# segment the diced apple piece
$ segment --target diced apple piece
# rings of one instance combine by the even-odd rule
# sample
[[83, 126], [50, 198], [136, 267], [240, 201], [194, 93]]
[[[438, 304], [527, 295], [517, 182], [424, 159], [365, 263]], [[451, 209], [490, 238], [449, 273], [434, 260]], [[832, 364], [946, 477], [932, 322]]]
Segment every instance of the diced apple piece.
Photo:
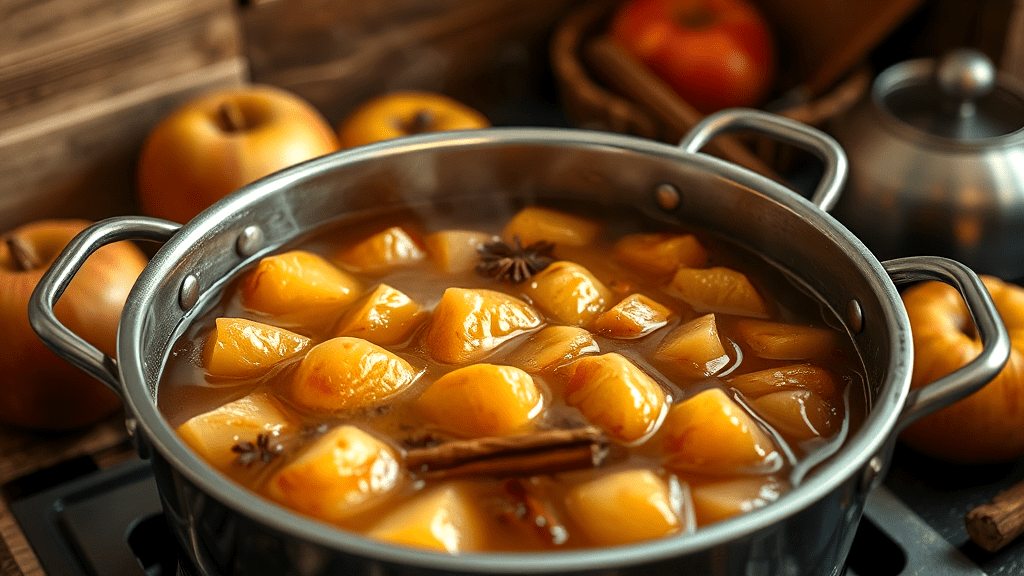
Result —
[[662, 342], [653, 355], [655, 361], [665, 364], [673, 374], [686, 377], [701, 378], [712, 376], [728, 364], [729, 358], [720, 339], [714, 314], [707, 314], [688, 322], [672, 331]]
[[667, 457], [669, 466], [681, 470], [714, 473], [733, 473], [755, 468], [766, 461], [776, 450], [773, 440], [743, 408], [719, 388], [709, 388], [671, 407], [661, 429], [663, 433], [663, 450]]
[[404, 342], [411, 334], [428, 316], [428, 312], [424, 310], [414, 301], [401, 291], [382, 283], [370, 294], [349, 307], [344, 313], [335, 331], [335, 335], [357, 337], [382, 346], [393, 345]]
[[587, 330], [574, 326], [552, 325], [544, 328], [533, 334], [516, 348], [506, 359], [507, 364], [518, 366], [531, 373], [537, 373], [554, 370], [583, 355], [600, 352], [599, 347], [592, 334]]
[[836, 383], [828, 371], [820, 367], [808, 364], [797, 364], [788, 366], [757, 371], [736, 376], [728, 380], [728, 384], [748, 398], [756, 398], [769, 393], [788, 390], [810, 390], [827, 399], [832, 399], [837, 396], [838, 390]]
[[673, 273], [678, 267], [701, 268], [708, 264], [709, 256], [705, 248], [696, 237], [691, 234], [659, 233], [639, 233], [625, 236], [615, 243], [613, 257], [623, 263], [653, 274], [666, 275]]
[[608, 546], [626, 544], [663, 537], [679, 531], [683, 524], [677, 512], [680, 503], [674, 502], [668, 483], [648, 469], [629, 469], [606, 474], [573, 487], [567, 492], [566, 503], [568, 512], [588, 538], [597, 545]]
[[579, 247], [591, 245], [600, 231], [600, 225], [589, 219], [548, 208], [533, 206], [520, 210], [506, 225], [501, 235], [506, 242], [512, 242], [516, 236], [524, 247], [539, 241], [546, 241], [558, 245]]
[[349, 337], [336, 337], [319, 344], [310, 349], [300, 363], [287, 388], [287, 396], [297, 406], [316, 412], [322, 413], [363, 408], [376, 405], [407, 388], [418, 377], [418, 371], [406, 360], [379, 346], [365, 340]]
[[543, 407], [543, 395], [531, 376], [517, 367], [480, 363], [459, 368], [442, 376], [428, 386], [414, 402], [416, 409], [428, 420], [446, 432], [464, 437], [497, 436], [509, 434], [523, 429], [538, 415]]
[[584, 356], [569, 365], [564, 393], [566, 403], [580, 410], [584, 417], [620, 441], [631, 443], [643, 440], [655, 431], [664, 414], [669, 400], [661, 385], [625, 357], [615, 352], [601, 355]]
[[635, 293], [628, 296], [596, 318], [592, 327], [597, 333], [610, 338], [625, 339], [639, 338], [665, 325], [672, 313], [670, 309], [643, 294]]
[[805, 360], [824, 356], [837, 347], [837, 333], [825, 328], [746, 318], [735, 323], [736, 330], [740, 337], [753, 351], [757, 356], [768, 359], [785, 360]]
[[529, 329], [539, 326], [543, 320], [529, 304], [515, 297], [496, 291], [481, 289], [447, 288], [434, 310], [427, 337], [427, 345], [433, 358], [440, 362], [459, 364], [478, 360], [506, 340]]
[[228, 468], [235, 460], [237, 455], [232, 449], [240, 440], [255, 443], [260, 434], [274, 435], [289, 432], [296, 422], [288, 414], [284, 406], [265, 389], [260, 389], [205, 413], [193, 417], [178, 427], [177, 432], [182, 440], [213, 466], [222, 470]]
[[361, 290], [358, 280], [338, 268], [322, 257], [307, 251], [297, 250], [262, 258], [253, 270], [249, 272], [243, 282], [241, 289], [243, 304], [250, 309], [275, 316], [285, 321], [317, 325], [325, 317], [334, 317], [340, 310], [358, 297]]
[[612, 292], [585, 268], [575, 263], [567, 261], [556, 261], [532, 278], [526, 287], [524, 292], [542, 312], [555, 322], [563, 324], [582, 326], [588, 325], [606, 310], [613, 297]]
[[480, 261], [480, 256], [478, 249], [485, 244], [494, 240], [495, 236], [483, 232], [460, 230], [443, 230], [429, 234], [424, 237], [424, 244], [430, 259], [446, 274], [456, 274], [473, 270]]
[[219, 378], [243, 378], [255, 376], [264, 372], [279, 362], [297, 355], [307, 348], [311, 342], [309, 338], [281, 328], [241, 318], [220, 317], [216, 319], [214, 328], [207, 337], [203, 351], [203, 366], [210, 375]]
[[679, 268], [671, 281], [670, 290], [699, 313], [715, 312], [762, 318], [768, 317], [768, 305], [744, 273], [725, 267], [714, 267], [705, 269], [689, 268]]
[[368, 531], [370, 537], [399, 545], [426, 548], [449, 553], [467, 552], [481, 549], [485, 523], [475, 505], [475, 498], [464, 485], [448, 483], [418, 494]]
[[771, 477], [752, 476], [733, 479], [691, 487], [691, 493], [698, 526], [703, 526], [760, 508], [777, 500], [787, 487], [783, 483]]
[[306, 515], [329, 522], [336, 523], [365, 510], [380, 502], [397, 486], [401, 476], [400, 460], [396, 451], [384, 442], [353, 425], [344, 425], [332, 429], [302, 450], [300, 454], [271, 477], [267, 484], [268, 494], [274, 499]]
[[417, 241], [403, 228], [395, 226], [375, 234], [335, 254], [333, 259], [352, 271], [373, 274], [382, 273], [395, 268], [421, 261], [426, 258], [426, 253]]
[[816, 392], [806, 390], [785, 390], [766, 394], [751, 401], [752, 409], [778, 431], [785, 435], [798, 440], [805, 440], [817, 437], [829, 437], [838, 430], [843, 416]]

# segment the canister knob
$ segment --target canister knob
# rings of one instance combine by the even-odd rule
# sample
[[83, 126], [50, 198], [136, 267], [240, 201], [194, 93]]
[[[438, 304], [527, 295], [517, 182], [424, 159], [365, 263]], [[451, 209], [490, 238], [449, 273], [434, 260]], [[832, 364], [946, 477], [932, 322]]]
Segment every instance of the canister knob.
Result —
[[977, 113], [976, 101], [992, 92], [996, 82], [996, 70], [991, 60], [983, 53], [974, 49], [959, 49], [950, 52], [940, 59], [936, 68], [936, 82], [941, 92], [947, 100], [946, 105], [950, 107], [950, 112], [962, 118], [973, 116]]

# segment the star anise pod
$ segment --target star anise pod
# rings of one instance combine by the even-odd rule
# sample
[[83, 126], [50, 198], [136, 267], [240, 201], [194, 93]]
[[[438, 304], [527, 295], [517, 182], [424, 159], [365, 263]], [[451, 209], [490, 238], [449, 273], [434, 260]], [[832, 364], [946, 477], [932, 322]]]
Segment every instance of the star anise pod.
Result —
[[271, 434], [262, 433], [257, 436], [255, 444], [254, 442], [240, 440], [230, 449], [237, 454], [235, 463], [244, 467], [248, 467], [257, 462], [267, 463], [273, 460], [283, 452], [284, 448], [280, 443], [271, 444]]
[[500, 241], [490, 242], [479, 247], [478, 251], [481, 257], [481, 261], [476, 268], [478, 273], [517, 284], [526, 280], [552, 263], [555, 259], [553, 255], [554, 244], [543, 240], [538, 241], [524, 247], [519, 237], [515, 236], [511, 243]]

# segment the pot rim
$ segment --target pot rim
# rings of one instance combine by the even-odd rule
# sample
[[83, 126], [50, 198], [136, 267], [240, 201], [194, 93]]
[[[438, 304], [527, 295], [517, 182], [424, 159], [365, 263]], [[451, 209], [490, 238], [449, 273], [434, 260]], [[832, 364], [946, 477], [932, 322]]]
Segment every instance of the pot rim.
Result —
[[[887, 462], [886, 447], [908, 394], [912, 348], [909, 342], [909, 323], [895, 287], [881, 264], [852, 233], [808, 200], [776, 182], [718, 158], [639, 137], [574, 128], [495, 128], [423, 134], [341, 151], [288, 168], [245, 187], [218, 202], [185, 225], [159, 249], [140, 276], [123, 310], [117, 341], [122, 391], [130, 426], [141, 453], [152, 450], [206, 494], [239, 513], [273, 529], [334, 549], [368, 558], [425, 568], [485, 573], [508, 572], [510, 567], [521, 573], [597, 570], [667, 559], [707, 549], [754, 534], [809, 507], [855, 475], [859, 478], [875, 455]], [[252, 202], [320, 172], [355, 163], [378, 160], [422, 148], [469, 147], [509, 144], [558, 146], [563, 145], [636, 152], [696, 164], [721, 177], [764, 194], [806, 218], [811, 218], [855, 261], [860, 261], [887, 313], [884, 320], [891, 336], [889, 380], [881, 385], [860, 428], [810, 476], [770, 505], [692, 532], [630, 545], [578, 550], [513, 553], [469, 553], [453, 555], [385, 544], [298, 514], [230, 481], [187, 448], [159, 411], [155, 399], [156, 383], [147, 383], [145, 366], [135, 343], [141, 342], [156, 287], [167, 271], [178, 263], [187, 248], [208, 235], [216, 235], [219, 223]], [[862, 493], [871, 487], [858, 485]]]

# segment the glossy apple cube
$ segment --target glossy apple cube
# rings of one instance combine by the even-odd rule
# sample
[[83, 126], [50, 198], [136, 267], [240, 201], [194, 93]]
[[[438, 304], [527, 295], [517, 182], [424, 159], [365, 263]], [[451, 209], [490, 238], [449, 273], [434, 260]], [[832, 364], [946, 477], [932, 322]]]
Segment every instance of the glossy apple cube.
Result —
[[688, 322], [675, 329], [665, 337], [653, 355], [653, 359], [674, 375], [691, 378], [702, 378], [714, 375], [729, 363], [729, 358], [719, 336], [715, 314], [707, 314]]
[[343, 425], [330, 430], [305, 448], [271, 477], [267, 484], [267, 490], [270, 497], [299, 512], [327, 522], [339, 522], [367, 509], [380, 502], [400, 483], [402, 469], [398, 453], [383, 441], [352, 425]]
[[522, 209], [509, 220], [501, 234], [502, 239], [511, 243], [515, 237], [519, 238], [524, 247], [539, 241], [546, 241], [557, 245], [579, 247], [591, 245], [600, 231], [600, 225], [593, 220], [545, 207], [531, 206]]
[[476, 504], [477, 499], [464, 484], [447, 483], [417, 495], [382, 520], [368, 531], [370, 537], [394, 544], [453, 553], [480, 550], [482, 543], [485, 523]]
[[581, 357], [568, 366], [564, 391], [566, 403], [578, 409], [588, 421], [602, 428], [611, 436], [623, 442], [630, 443], [641, 441], [654, 432], [664, 415], [669, 400], [662, 386], [627, 358], [617, 353], [609, 353], [600, 355]]
[[776, 453], [776, 447], [773, 440], [757, 421], [720, 388], [709, 388], [671, 407], [661, 428], [664, 453], [670, 467], [681, 470], [710, 473], [735, 473], [756, 469]]
[[456, 364], [466, 363], [480, 359], [503, 342], [516, 335], [541, 325], [543, 319], [531, 306], [522, 300], [500, 292], [484, 289], [447, 288], [433, 312], [426, 341], [433, 358], [440, 362]]
[[701, 268], [707, 265], [709, 260], [708, 252], [697, 238], [691, 234], [657, 233], [639, 233], [625, 236], [617, 241], [613, 249], [613, 258], [630, 266], [652, 274], [667, 275], [674, 273], [678, 267]]
[[786, 491], [785, 484], [770, 476], [750, 476], [691, 486], [691, 495], [698, 526], [703, 526], [727, 519], [762, 507], [775, 501]]
[[593, 336], [588, 330], [574, 326], [552, 325], [544, 328], [531, 335], [509, 354], [505, 361], [509, 364], [519, 366], [531, 373], [538, 373], [556, 370], [582, 355], [599, 353], [599, 347]]
[[805, 360], [824, 357], [837, 348], [838, 343], [837, 334], [833, 331], [825, 328], [748, 318], [736, 322], [736, 330], [742, 341], [759, 357], [778, 360]]
[[587, 326], [606, 310], [614, 298], [611, 291], [584, 267], [570, 261], [558, 261], [550, 265], [527, 282], [524, 292], [547, 317], [556, 323], [580, 326]]
[[642, 294], [635, 293], [628, 296], [596, 318], [593, 323], [592, 329], [599, 334], [608, 338], [627, 339], [638, 338], [648, 334], [667, 324], [667, 320], [672, 314], [671, 310], [654, 300]]
[[496, 436], [509, 434], [524, 429], [541, 412], [544, 402], [543, 395], [531, 376], [517, 367], [480, 363], [459, 368], [442, 376], [428, 386], [414, 402], [416, 409], [429, 421], [444, 431], [464, 437]]
[[298, 355], [311, 345], [309, 338], [281, 328], [242, 318], [232, 318], [222, 317], [216, 319], [214, 328], [207, 337], [203, 349], [203, 365], [208, 374], [216, 378], [234, 379], [252, 377], [264, 373], [279, 362]]
[[770, 393], [789, 390], [810, 390], [827, 399], [832, 399], [838, 396], [839, 389], [832, 376], [827, 370], [811, 364], [795, 364], [787, 366], [762, 370], [739, 375], [728, 380], [728, 384], [748, 398], [755, 398]]
[[680, 531], [684, 525], [677, 510], [682, 503], [675, 502], [667, 482], [649, 469], [628, 469], [608, 473], [572, 487], [566, 495], [566, 507], [571, 517], [590, 540], [597, 545], [608, 546], [626, 544], [663, 537]]
[[314, 412], [323, 413], [353, 410], [378, 405], [407, 388], [417, 377], [419, 372], [408, 361], [381, 347], [365, 340], [349, 337], [335, 337], [311, 348], [299, 364], [286, 389], [287, 396], [297, 406]]
[[678, 268], [670, 284], [670, 291], [693, 308], [699, 313], [724, 313], [765, 319], [768, 315], [768, 305], [744, 273], [726, 267], [714, 267], [710, 268]]
[[382, 346], [396, 345], [407, 340], [415, 329], [427, 319], [429, 313], [404, 293], [382, 282], [372, 293], [356, 302], [345, 311], [335, 330], [335, 335], [357, 337]]
[[457, 274], [473, 270], [480, 261], [479, 248], [485, 244], [494, 240], [495, 236], [483, 232], [462, 230], [443, 230], [429, 234], [424, 237], [424, 243], [429, 258], [444, 274]]
[[372, 274], [380, 274], [392, 269], [421, 261], [426, 258], [426, 252], [412, 235], [401, 227], [395, 226], [377, 233], [335, 254], [333, 259], [347, 269], [357, 272]]
[[358, 280], [318, 255], [307, 251], [296, 250], [262, 258], [253, 270], [247, 273], [241, 285], [242, 302], [249, 309], [280, 318], [284, 321], [315, 325], [322, 323], [324, 318], [335, 318], [345, 306], [354, 301], [361, 294], [361, 286]]
[[265, 389], [260, 389], [205, 413], [192, 417], [177, 428], [177, 432], [183, 441], [214, 467], [224, 470], [229, 468], [239, 455], [232, 448], [240, 442], [250, 442], [255, 444], [260, 434], [277, 435], [290, 432], [297, 423], [281, 402]]
[[785, 436], [798, 440], [805, 440], [817, 437], [829, 437], [839, 430], [844, 415], [814, 390], [783, 390], [766, 394], [750, 401], [752, 409], [770, 425]]

